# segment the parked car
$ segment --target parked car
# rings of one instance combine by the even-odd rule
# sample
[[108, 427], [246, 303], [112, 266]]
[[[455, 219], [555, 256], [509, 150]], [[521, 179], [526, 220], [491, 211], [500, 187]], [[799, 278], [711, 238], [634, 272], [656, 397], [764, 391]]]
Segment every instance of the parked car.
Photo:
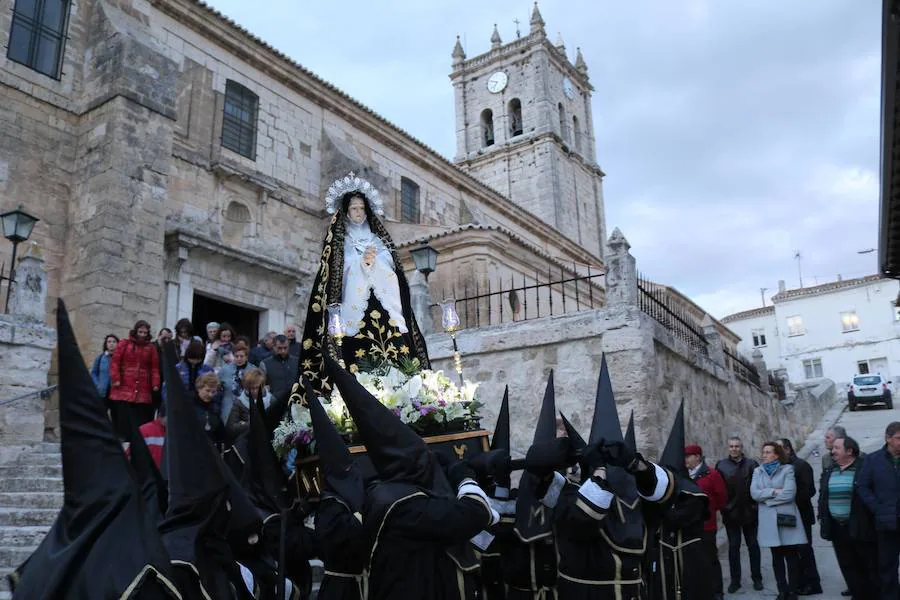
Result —
[[855, 411], [858, 405], [865, 404], [883, 403], [887, 409], [893, 409], [891, 386], [891, 381], [888, 381], [880, 375], [876, 374], [854, 375], [848, 390], [848, 402], [850, 411]]

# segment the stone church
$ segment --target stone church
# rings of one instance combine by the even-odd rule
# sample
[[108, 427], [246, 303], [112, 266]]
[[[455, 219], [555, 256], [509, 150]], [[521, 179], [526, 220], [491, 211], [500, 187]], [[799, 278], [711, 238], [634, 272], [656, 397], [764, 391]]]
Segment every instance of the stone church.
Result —
[[[456, 108], [457, 153], [451, 161], [198, 0], [0, 0], [0, 43], [6, 49], [0, 67], [0, 209], [21, 206], [40, 219], [32, 236], [46, 259], [50, 296], [66, 299], [80, 340], [92, 355], [107, 332], [125, 333], [137, 319], [147, 319], [154, 327], [171, 326], [182, 316], [199, 323], [226, 318], [250, 337], [303, 319], [327, 221], [323, 199], [329, 183], [352, 170], [372, 181], [386, 199], [386, 223], [412, 276], [415, 267], [408, 251], [424, 241], [440, 252], [437, 269], [428, 282], [433, 299], [474, 297], [472, 290], [501, 290], [504, 281], [522, 287], [602, 273], [605, 230], [601, 170], [596, 161], [588, 68], [579, 51], [573, 65], [562, 46], [549, 41], [538, 6], [534, 6], [529, 33], [505, 45], [495, 30], [488, 52], [468, 58], [458, 40], [448, 58]], [[570, 283], [536, 291], [532, 304], [589, 295], [589, 307], [603, 305], [602, 276], [573, 291]], [[476, 300], [487, 312], [504, 310], [501, 297]], [[524, 298], [507, 298], [508, 309], [517, 309]]]

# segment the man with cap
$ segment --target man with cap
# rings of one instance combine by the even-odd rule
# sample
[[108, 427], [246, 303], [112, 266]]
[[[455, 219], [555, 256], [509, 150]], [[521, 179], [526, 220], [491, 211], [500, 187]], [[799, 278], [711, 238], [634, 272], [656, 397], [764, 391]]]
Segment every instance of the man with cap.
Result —
[[362, 521], [368, 546], [369, 600], [405, 599], [416, 600], [471, 599], [476, 597], [476, 583], [473, 576], [478, 564], [469, 540], [499, 521], [499, 515], [491, 508], [487, 495], [475, 482], [475, 472], [464, 460], [454, 464], [445, 474], [436, 458], [421, 439], [390, 410], [379, 402], [348, 372], [326, 356], [326, 370], [338, 389], [366, 446], [367, 453], [380, 479], [367, 489]]
[[691, 478], [707, 496], [709, 516], [703, 525], [702, 544], [707, 560], [708, 575], [712, 580], [714, 600], [722, 600], [724, 593], [723, 582], [716, 540], [717, 526], [717, 514], [727, 502], [727, 493], [724, 481], [721, 475], [717, 470], [709, 468], [703, 457], [702, 448], [695, 443], [684, 447], [684, 457], [685, 465]]

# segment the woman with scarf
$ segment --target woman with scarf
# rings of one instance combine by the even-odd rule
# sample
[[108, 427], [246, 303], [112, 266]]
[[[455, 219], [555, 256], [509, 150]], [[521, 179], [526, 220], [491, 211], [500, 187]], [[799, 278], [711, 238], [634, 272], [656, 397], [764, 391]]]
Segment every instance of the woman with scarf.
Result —
[[754, 470], [750, 489], [751, 497], [759, 504], [758, 521], [758, 539], [760, 547], [770, 547], [773, 568], [778, 588], [777, 600], [796, 600], [800, 575], [800, 546], [808, 542], [802, 525], [801, 516], [795, 500], [797, 491], [794, 471], [782, 447], [774, 442], [765, 442], [762, 447], [761, 465]]
[[[404, 359], [418, 360], [420, 370], [430, 368], [426, 346], [412, 312], [408, 283], [390, 236], [378, 217], [384, 214], [383, 201], [378, 191], [368, 182], [351, 174], [331, 184], [326, 195], [326, 210], [333, 215], [325, 240], [319, 269], [313, 285], [300, 353], [300, 369], [321, 396], [330, 397], [331, 386], [324, 376], [323, 354], [344, 359], [348, 371], [357, 372], [361, 363], [378, 364], [386, 361], [399, 365]], [[326, 344], [328, 333], [336, 318], [328, 309], [334, 304], [341, 304], [337, 314], [343, 327], [343, 345], [339, 348]]]
[[155, 411], [152, 394], [160, 389], [160, 370], [158, 356], [150, 337], [150, 326], [148, 322], [139, 319], [130, 333], [129, 338], [118, 343], [111, 359], [109, 372], [110, 378], [110, 410], [114, 428], [121, 439], [126, 439], [130, 431], [130, 422], [132, 418], [138, 426], [153, 420]]

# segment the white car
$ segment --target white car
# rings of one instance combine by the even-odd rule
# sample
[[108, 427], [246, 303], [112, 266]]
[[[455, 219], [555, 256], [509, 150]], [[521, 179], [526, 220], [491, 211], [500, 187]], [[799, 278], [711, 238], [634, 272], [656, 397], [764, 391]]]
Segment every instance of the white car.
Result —
[[878, 374], [854, 375], [848, 390], [848, 402], [850, 411], [855, 411], [858, 405], [863, 404], [884, 403], [887, 409], [893, 409], [891, 386], [891, 382]]

